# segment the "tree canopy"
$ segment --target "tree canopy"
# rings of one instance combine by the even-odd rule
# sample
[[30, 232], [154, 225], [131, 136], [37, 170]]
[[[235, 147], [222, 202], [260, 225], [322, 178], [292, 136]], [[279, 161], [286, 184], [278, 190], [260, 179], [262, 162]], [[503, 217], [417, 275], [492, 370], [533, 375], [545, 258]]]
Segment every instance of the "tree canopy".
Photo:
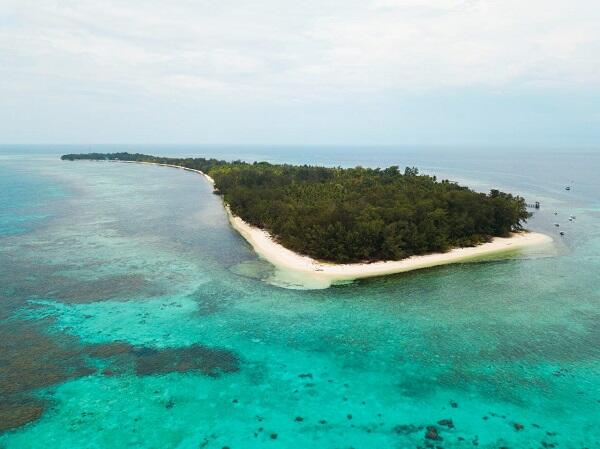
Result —
[[215, 187], [234, 213], [247, 222], [270, 232], [277, 241], [291, 250], [321, 260], [342, 263], [401, 259], [414, 255], [446, 251], [454, 247], [473, 246], [487, 241], [496, 236], [507, 236], [513, 231], [520, 231], [529, 215], [523, 198], [492, 189], [488, 194], [477, 192], [447, 180], [439, 181], [433, 176], [420, 174], [417, 168], [407, 167], [403, 172], [396, 166], [385, 168], [334, 168], [304, 165], [272, 164], [265, 162], [250, 163], [239, 161], [228, 162], [215, 159], [195, 158], [169, 158], [127, 153], [63, 154], [62, 160], [86, 159], [149, 162], [175, 165], [202, 171], [215, 179]]

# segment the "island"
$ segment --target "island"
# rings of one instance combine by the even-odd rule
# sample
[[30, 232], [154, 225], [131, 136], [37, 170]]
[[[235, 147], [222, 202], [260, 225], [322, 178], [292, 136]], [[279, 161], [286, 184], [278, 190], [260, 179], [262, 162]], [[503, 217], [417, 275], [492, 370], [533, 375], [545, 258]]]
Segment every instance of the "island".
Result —
[[454, 182], [419, 173], [418, 168], [392, 166], [384, 169], [359, 167], [350, 168], [235, 161], [200, 158], [172, 158], [122, 152], [109, 153], [65, 154], [63, 160], [85, 160], [145, 163], [181, 168], [199, 173], [214, 185], [214, 193], [221, 195], [232, 225], [252, 246], [258, 254], [279, 268], [306, 273], [336, 281], [376, 276], [447, 264], [551, 242], [551, 238], [543, 234], [525, 231], [523, 227], [530, 215], [523, 197], [495, 190], [485, 193], [477, 192]]

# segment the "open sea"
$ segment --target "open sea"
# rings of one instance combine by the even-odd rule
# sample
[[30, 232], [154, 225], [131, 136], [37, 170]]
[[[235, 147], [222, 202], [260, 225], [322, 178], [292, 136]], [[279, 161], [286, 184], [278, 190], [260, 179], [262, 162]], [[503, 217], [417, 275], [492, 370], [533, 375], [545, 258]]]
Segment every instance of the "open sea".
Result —
[[[0, 146], [0, 449], [154, 448], [158, 449], [363, 448], [600, 448], [600, 151], [487, 148], [160, 146]], [[273, 267], [261, 260], [229, 225], [220, 200], [201, 176], [180, 170], [134, 164], [59, 161], [62, 152], [119, 151], [345, 166], [417, 166], [424, 172], [455, 180], [482, 191], [496, 187], [541, 203], [528, 228], [552, 235], [556, 241], [552, 252], [530, 251], [493, 260], [447, 266], [318, 289], [277, 283]]]

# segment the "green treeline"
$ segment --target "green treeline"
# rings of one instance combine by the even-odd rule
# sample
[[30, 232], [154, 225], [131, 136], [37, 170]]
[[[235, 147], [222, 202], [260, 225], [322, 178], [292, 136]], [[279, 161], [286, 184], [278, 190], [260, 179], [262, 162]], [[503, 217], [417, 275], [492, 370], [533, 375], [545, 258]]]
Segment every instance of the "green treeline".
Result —
[[150, 162], [170, 164], [203, 171], [215, 179], [215, 186], [233, 212], [247, 222], [268, 231], [285, 247], [317, 259], [341, 263], [364, 261], [397, 260], [418, 254], [446, 251], [453, 247], [472, 246], [488, 241], [495, 236], [506, 236], [512, 231], [519, 231], [529, 215], [523, 198], [495, 190], [488, 194], [478, 193], [449, 181], [437, 181], [435, 177], [420, 174], [416, 168], [406, 168], [403, 173], [395, 166], [384, 169], [356, 168], [331, 168], [312, 166], [277, 165], [264, 162], [247, 163], [240, 161], [229, 162], [202, 158], [168, 158], [126, 153], [64, 154], [63, 160], [87, 159]]

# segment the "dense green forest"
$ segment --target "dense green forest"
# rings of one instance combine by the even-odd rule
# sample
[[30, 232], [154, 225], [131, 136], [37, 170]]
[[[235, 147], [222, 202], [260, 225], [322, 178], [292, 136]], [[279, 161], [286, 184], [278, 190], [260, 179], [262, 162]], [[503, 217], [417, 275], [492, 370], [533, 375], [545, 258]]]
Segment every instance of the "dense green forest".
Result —
[[61, 159], [118, 160], [169, 164], [200, 170], [214, 178], [216, 191], [223, 195], [224, 201], [230, 205], [232, 212], [251, 224], [267, 230], [285, 247], [320, 260], [345, 263], [362, 261], [397, 260], [417, 254], [445, 251], [453, 247], [475, 245], [488, 241], [495, 236], [506, 236], [512, 231], [519, 231], [529, 215], [524, 200], [520, 197], [494, 190], [487, 194], [474, 192], [468, 188], [446, 180], [440, 182], [434, 177], [420, 174], [416, 168], [407, 168], [402, 172], [395, 166], [384, 169], [281, 165], [262, 162], [248, 163], [240, 161], [229, 162], [202, 158], [168, 158], [126, 153], [65, 154]]

